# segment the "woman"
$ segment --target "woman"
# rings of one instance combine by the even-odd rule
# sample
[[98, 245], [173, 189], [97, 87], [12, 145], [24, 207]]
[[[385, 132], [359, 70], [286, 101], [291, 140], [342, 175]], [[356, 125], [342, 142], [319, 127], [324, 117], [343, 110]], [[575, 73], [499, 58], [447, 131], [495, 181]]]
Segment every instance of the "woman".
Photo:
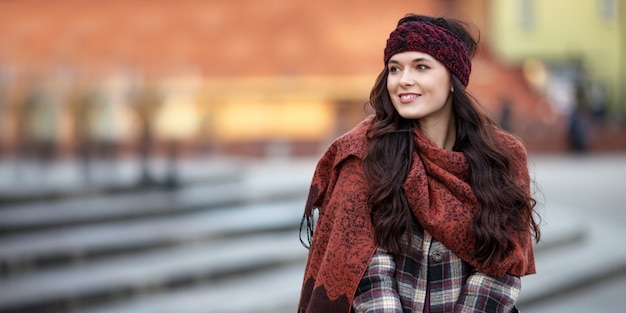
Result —
[[[370, 104], [376, 112], [333, 143], [319, 161], [312, 183], [303, 219], [307, 226], [310, 248], [298, 312], [512, 312], [520, 289], [520, 276], [535, 273], [532, 237], [539, 241], [539, 229], [534, 217], [535, 202], [530, 193], [530, 180], [526, 162], [526, 151], [520, 142], [497, 127], [467, 92], [471, 62], [477, 43], [459, 21], [415, 15], [408, 15], [400, 20], [388, 39], [384, 54], [385, 67], [377, 79], [370, 96]], [[313, 222], [314, 209], [319, 209], [317, 224]]]

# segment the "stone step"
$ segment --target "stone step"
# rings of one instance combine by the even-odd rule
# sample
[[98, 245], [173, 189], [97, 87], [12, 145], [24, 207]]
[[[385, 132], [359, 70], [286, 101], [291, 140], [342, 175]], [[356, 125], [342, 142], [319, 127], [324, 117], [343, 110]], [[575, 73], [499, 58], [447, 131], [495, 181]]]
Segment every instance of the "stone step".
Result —
[[541, 217], [540, 221], [541, 239], [539, 243], [534, 246], [535, 254], [539, 254], [546, 250], [557, 249], [567, 246], [572, 245], [576, 246], [582, 242], [588, 234], [588, 228], [585, 224], [583, 217], [577, 214], [567, 214], [568, 208], [553, 205], [539, 213]]
[[11, 277], [0, 281], [0, 312], [18, 312], [44, 310], [48, 311], [63, 312], [82, 303], [96, 303], [101, 300], [127, 298], [155, 290], [165, 291], [171, 288], [222, 279], [236, 275], [242, 275], [263, 269], [293, 262], [303, 262], [308, 251], [302, 247], [297, 237], [297, 231], [289, 231], [214, 242], [189, 244], [153, 251], [99, 260], [82, 265], [48, 270]]
[[[110, 160], [92, 160], [86, 173], [82, 160], [74, 159], [61, 159], [45, 163], [26, 160], [16, 160], [4, 159], [0, 160], [0, 204], [28, 203], [54, 200], [70, 197], [86, 197], [104, 194], [114, 194], [130, 192], [146, 189], [157, 189], [165, 186], [168, 179], [168, 160], [161, 158], [152, 158], [147, 164], [150, 177], [143, 177], [141, 161], [135, 158], [119, 158]], [[200, 159], [180, 159], [175, 169], [180, 185], [221, 183], [240, 179], [243, 161], [236, 158], [221, 158], [211, 157]], [[149, 182], [143, 179], [150, 178]]]
[[99, 196], [77, 199], [73, 198], [41, 203], [19, 204], [6, 207], [0, 211], [0, 234], [7, 235], [41, 229], [55, 228], [81, 224], [92, 224], [110, 221], [131, 220], [154, 216], [168, 216], [187, 212], [252, 203], [278, 201], [297, 198], [305, 199], [308, 188], [308, 179], [294, 177], [293, 179], [282, 181], [278, 180], [265, 183], [258, 181], [246, 181], [213, 185], [192, 185], [178, 190], [162, 191], [153, 190], [113, 196]]
[[304, 196], [299, 200], [252, 204], [226, 208], [193, 212], [174, 216], [145, 218], [138, 220], [107, 222], [95, 225], [68, 226], [64, 228], [35, 231], [31, 233], [0, 238], [0, 270], [5, 277], [52, 266], [79, 264], [93, 259], [187, 243], [213, 240], [235, 236], [239, 236], [298, 228], [304, 206]]
[[522, 311], [524, 305], [538, 302], [542, 300], [562, 294], [585, 285], [605, 279], [617, 274], [622, 274], [626, 272], [626, 250], [623, 249], [626, 232], [622, 225], [614, 224], [597, 219], [581, 219], [579, 226], [584, 235], [577, 243], [553, 247], [549, 249], [539, 250], [536, 255], [536, 265], [538, 274], [522, 277], [522, 290], [519, 301]]
[[286, 313], [296, 312], [305, 264], [304, 262], [297, 262], [293, 264], [274, 269], [261, 271], [242, 277], [225, 281], [171, 291], [167, 293], [159, 293], [143, 295], [135, 298], [77, 311], [77, 313], [151, 313], [162, 312], [195, 313]]

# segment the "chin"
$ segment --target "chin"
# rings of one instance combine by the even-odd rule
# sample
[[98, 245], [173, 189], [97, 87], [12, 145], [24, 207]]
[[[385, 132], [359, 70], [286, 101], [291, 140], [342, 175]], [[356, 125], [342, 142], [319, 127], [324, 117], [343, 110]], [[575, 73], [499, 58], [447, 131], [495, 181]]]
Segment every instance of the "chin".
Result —
[[405, 119], [410, 120], [416, 120], [421, 118], [421, 116], [420, 114], [410, 113], [399, 113], [400, 116]]

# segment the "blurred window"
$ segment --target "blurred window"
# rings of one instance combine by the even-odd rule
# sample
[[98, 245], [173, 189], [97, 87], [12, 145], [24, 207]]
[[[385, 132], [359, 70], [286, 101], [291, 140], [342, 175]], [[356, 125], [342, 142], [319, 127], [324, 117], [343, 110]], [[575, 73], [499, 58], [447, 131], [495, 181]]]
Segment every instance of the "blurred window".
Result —
[[618, 2], [615, 0], [598, 0], [599, 6], [599, 13], [604, 21], [607, 22], [614, 22], [616, 19], [617, 9]]
[[526, 31], [532, 31], [534, 24], [534, 5], [533, 0], [520, 0], [520, 20], [521, 28]]

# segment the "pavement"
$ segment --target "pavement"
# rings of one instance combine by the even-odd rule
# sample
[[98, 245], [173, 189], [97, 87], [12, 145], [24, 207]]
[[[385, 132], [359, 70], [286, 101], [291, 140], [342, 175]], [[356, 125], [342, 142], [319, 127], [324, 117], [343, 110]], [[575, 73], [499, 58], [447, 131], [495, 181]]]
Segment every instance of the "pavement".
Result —
[[542, 227], [546, 239], [537, 247], [550, 246], [549, 241], [557, 237], [554, 230], [568, 224], [579, 231], [583, 236], [569, 243], [565, 242], [549, 249], [537, 251], [537, 274], [522, 278], [522, 293], [520, 297], [523, 312], [551, 313], [578, 312], [622, 312], [626, 306], [626, 252], [625, 238], [626, 234], [626, 153], [606, 153], [600, 154], [555, 155], [531, 155], [529, 165], [536, 182], [537, 195], [541, 203], [539, 209], [543, 218]]
[[[191, 212], [185, 215], [153, 216], [149, 223], [113, 221], [91, 225], [81, 225], [31, 234], [28, 241], [22, 236], [0, 239], [0, 257], [3, 261], [41, 252], [76, 254], [87, 246], [105, 249], [120, 241], [108, 240], [114, 233], [126, 239], [124, 243], [130, 247], [150, 242], [178, 240], [196, 242], [191, 246], [168, 246], [166, 251], [150, 251], [140, 256], [120, 256], [112, 263], [89, 263], [80, 270], [117, 265], [125, 268], [142, 269], [118, 273], [117, 278], [107, 275], [88, 279], [67, 274], [72, 270], [56, 269], [46, 272], [46, 277], [31, 275], [3, 279], [0, 303], [17, 301], [22, 297], [47, 297], [59, 292], [77, 292], [87, 287], [97, 289], [112, 284], [130, 284], [169, 273], [201, 272], [205, 275], [226, 276], [228, 264], [236, 271], [256, 266], [252, 264], [234, 264], [232, 260], [254, 260], [261, 270], [249, 274], [163, 293], [145, 294], [128, 300], [93, 307], [78, 312], [294, 312], [306, 255], [293, 230], [298, 226], [305, 193], [317, 160], [280, 158], [255, 160], [228, 158], [186, 160], [179, 165], [179, 179], [186, 182], [199, 181], [220, 186], [237, 183], [251, 193], [250, 199], [221, 210]], [[626, 298], [619, 296], [626, 293], [626, 227], [626, 154], [596, 154], [592, 155], [531, 155], [529, 162], [542, 219], [542, 240], [536, 247], [537, 274], [523, 278], [519, 304], [523, 312], [615, 312], [626, 304]], [[125, 198], [124, 194], [109, 195], [97, 192], [104, 186], [134, 186], [141, 175], [140, 164], [130, 159], [118, 164], [96, 164], [88, 184], [80, 166], [70, 160], [43, 166], [21, 162], [22, 170], [19, 175], [15, 160], [0, 162], [0, 199], [17, 199], [15, 203], [0, 207], [0, 221], [8, 227], [22, 218], [23, 223], [39, 219], [38, 223], [54, 220], [53, 211], [80, 207], [100, 199], [105, 209], [111, 198]], [[209, 197], [202, 188], [176, 198], [191, 204], [194, 195], [199, 203], [230, 193], [224, 190]], [[271, 201], [271, 191], [290, 189], [303, 196], [300, 200]], [[156, 178], [164, 179], [168, 172], [163, 162], [156, 160], [151, 165]], [[71, 195], [79, 198], [66, 203], [56, 194]], [[49, 281], [50, 290], [33, 288], [44, 280]], [[260, 232], [234, 236], [243, 229], [254, 229]], [[31, 195], [42, 199], [34, 203], [22, 202]], [[154, 196], [164, 193], [164, 189], [150, 189]], [[211, 243], [202, 243], [208, 238], [223, 238]], [[245, 300], [237, 296], [243, 292], [251, 296]], [[111, 166], [116, 168], [117, 175], [109, 175]], [[164, 255], [178, 256], [174, 263]], [[144, 198], [123, 203], [142, 203]], [[269, 263], [283, 265], [262, 267]], [[117, 268], [100, 272], [117, 272]], [[81, 209], [73, 209], [77, 217]]]

